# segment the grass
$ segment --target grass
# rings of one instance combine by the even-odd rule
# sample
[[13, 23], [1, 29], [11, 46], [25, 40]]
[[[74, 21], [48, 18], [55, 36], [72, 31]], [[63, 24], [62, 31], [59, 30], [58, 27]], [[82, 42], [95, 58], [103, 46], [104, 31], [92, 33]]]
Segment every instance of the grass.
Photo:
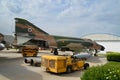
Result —
[[100, 66], [92, 67], [87, 70], [86, 70], [81, 78], [81, 80], [120, 80], [120, 62], [108, 62], [107, 64]]

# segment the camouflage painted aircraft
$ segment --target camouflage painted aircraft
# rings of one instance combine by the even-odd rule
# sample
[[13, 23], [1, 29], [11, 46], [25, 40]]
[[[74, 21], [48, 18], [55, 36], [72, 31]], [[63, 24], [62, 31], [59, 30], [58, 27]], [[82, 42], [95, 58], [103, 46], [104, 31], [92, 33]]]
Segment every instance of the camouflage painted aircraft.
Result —
[[[64, 49], [62, 48], [71, 49], [68, 47], [67, 46], [72, 43], [73, 44], [78, 44], [82, 45], [82, 48], [92, 49], [97, 51], [100, 50], [104, 50], [105, 48], [101, 45], [97, 43], [96, 42], [89, 39], [76, 38], [72, 37], [59, 36], [55, 36], [51, 35], [39, 28], [35, 26], [35, 25], [24, 19], [19, 18], [15, 18], [15, 34], [17, 38], [17, 43], [18, 45], [33, 44], [40, 46], [38, 47], [49, 48], [59, 48]], [[74, 47], [76, 47], [75, 45]]]

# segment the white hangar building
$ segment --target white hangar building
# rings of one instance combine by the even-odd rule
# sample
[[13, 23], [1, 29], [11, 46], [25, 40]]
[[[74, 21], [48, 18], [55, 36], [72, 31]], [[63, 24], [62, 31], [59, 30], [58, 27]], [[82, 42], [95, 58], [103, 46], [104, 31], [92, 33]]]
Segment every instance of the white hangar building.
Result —
[[109, 51], [120, 52], [120, 37], [118, 36], [113, 35], [109, 34], [93, 34], [85, 36], [84, 36], [81, 38], [86, 38], [91, 39], [104, 46], [105, 47], [105, 51], [102, 51], [105, 53]]

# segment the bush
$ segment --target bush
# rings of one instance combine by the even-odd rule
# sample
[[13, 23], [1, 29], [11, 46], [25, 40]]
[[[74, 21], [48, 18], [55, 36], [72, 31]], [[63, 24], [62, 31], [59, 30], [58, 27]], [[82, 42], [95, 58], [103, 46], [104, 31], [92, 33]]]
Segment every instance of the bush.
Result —
[[81, 76], [81, 80], [120, 80], [120, 63], [118, 62], [110, 62], [102, 66], [92, 67], [85, 71], [82, 77]]
[[120, 62], [120, 53], [118, 52], [109, 52], [105, 55], [107, 56], [107, 60], [110, 61], [115, 61]]

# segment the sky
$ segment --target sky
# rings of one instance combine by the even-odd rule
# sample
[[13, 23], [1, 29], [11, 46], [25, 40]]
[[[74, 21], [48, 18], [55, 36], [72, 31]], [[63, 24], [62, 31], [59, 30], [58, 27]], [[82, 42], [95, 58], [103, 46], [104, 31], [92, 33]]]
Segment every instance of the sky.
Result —
[[27, 20], [31, 22], [38, 27], [50, 34], [53, 35], [69, 36], [80, 37], [91, 34], [111, 34], [115, 35], [120, 36], [120, 0], [0, 0], [0, 33], [12, 35], [10, 34], [14, 34], [15, 30], [15, 22], [14, 18], [22, 18]]

